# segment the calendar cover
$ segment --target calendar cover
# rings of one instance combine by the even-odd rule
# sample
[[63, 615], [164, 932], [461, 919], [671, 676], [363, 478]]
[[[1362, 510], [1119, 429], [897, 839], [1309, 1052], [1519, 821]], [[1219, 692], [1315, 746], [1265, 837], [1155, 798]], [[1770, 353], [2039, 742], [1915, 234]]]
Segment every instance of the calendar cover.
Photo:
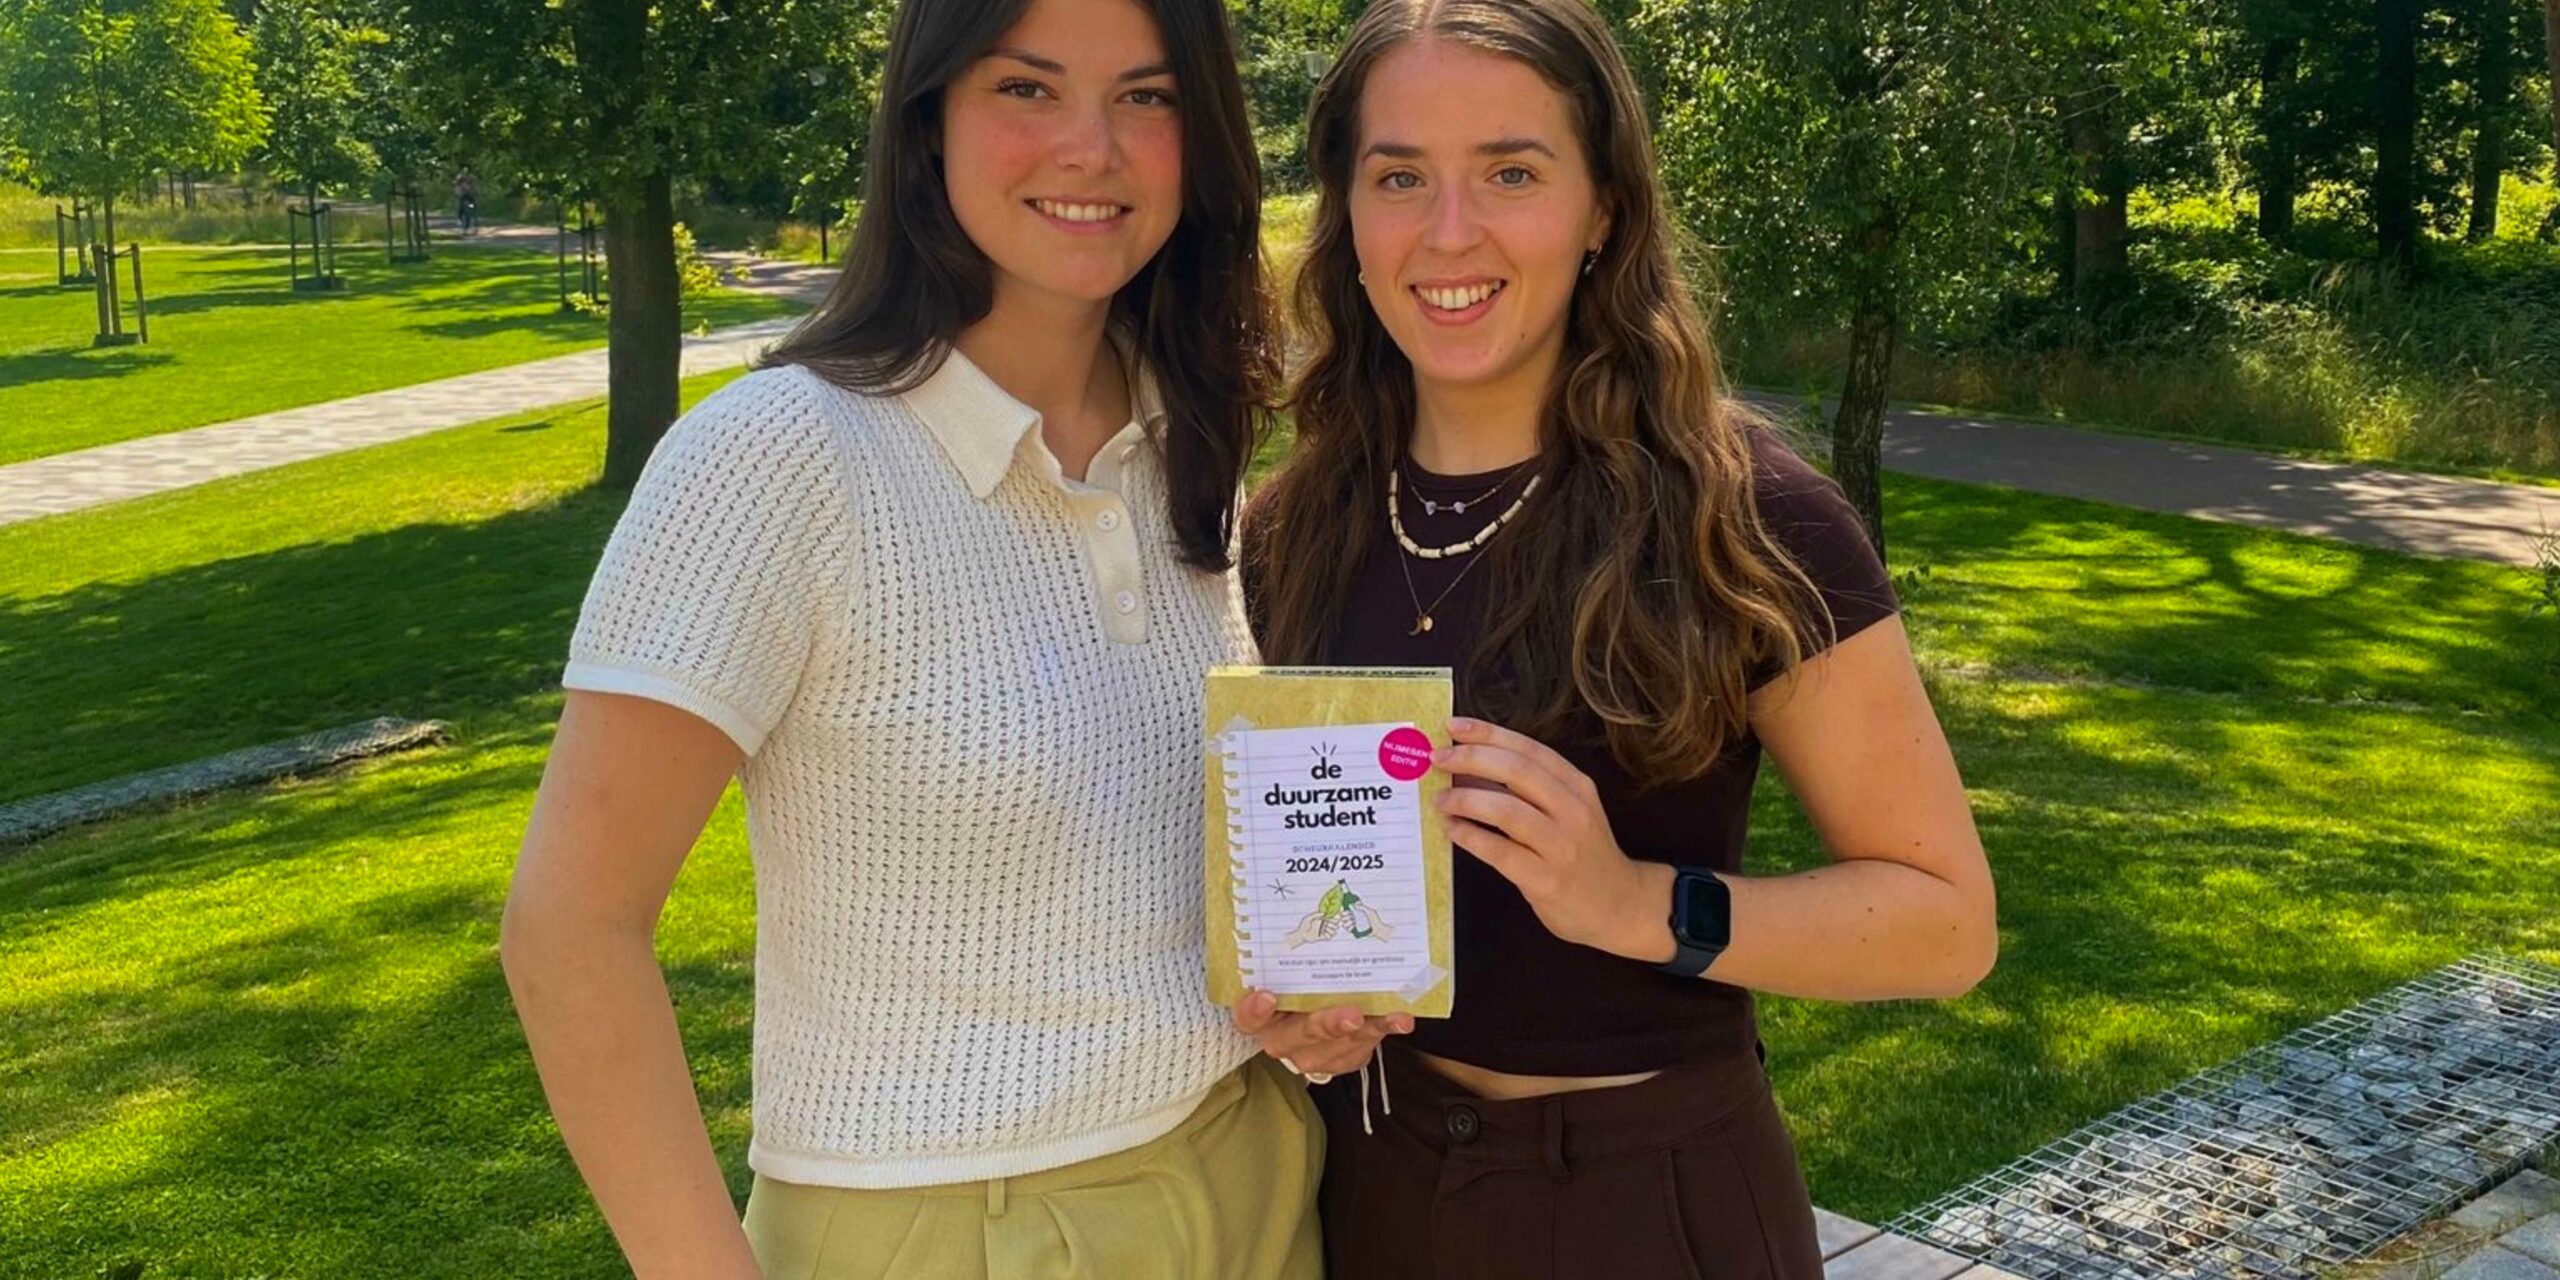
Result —
[[1367, 1013], [1448, 1017], [1454, 998], [1449, 844], [1435, 801], [1449, 782], [1431, 763], [1449, 744], [1446, 726], [1452, 710], [1451, 674], [1447, 668], [1297, 668], [1221, 667], [1207, 678], [1207, 893], [1209, 992], [1214, 1002], [1231, 1007], [1251, 988], [1272, 991], [1283, 1010], [1304, 1011], [1353, 1004]]

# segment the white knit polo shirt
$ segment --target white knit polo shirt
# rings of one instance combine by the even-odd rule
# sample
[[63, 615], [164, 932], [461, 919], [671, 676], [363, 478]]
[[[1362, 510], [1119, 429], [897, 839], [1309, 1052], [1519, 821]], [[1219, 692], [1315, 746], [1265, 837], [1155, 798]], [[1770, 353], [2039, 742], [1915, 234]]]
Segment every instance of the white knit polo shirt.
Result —
[[796, 366], [753, 372], [705, 399], [659, 444], [594, 576], [572, 644], [566, 687], [649, 697], [695, 713], [739, 744], [758, 900], [750, 1166], [781, 1181], [854, 1187], [901, 1187], [1019, 1175], [1137, 1146], [1174, 1128], [1214, 1081], [1254, 1053], [1203, 992], [1201, 701], [1206, 668], [1253, 658], [1233, 578], [1181, 566], [1164, 511], [1159, 452], [1147, 425], [1134, 421], [1103, 448], [1081, 483], [1065, 477], [1037, 432], [1038, 417], [955, 351], [932, 378], [904, 397], [857, 395]]

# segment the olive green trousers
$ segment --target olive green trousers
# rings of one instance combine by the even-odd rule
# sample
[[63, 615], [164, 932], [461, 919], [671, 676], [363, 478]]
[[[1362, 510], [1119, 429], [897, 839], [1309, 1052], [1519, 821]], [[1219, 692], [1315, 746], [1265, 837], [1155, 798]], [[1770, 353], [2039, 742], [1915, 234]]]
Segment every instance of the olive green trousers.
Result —
[[1199, 1107], [1173, 1131], [1138, 1147], [1060, 1168], [1008, 1178], [912, 1188], [851, 1190], [755, 1178], [744, 1225], [766, 1280], [1251, 1280], [1321, 1280], [1322, 1254], [1315, 1209], [1325, 1133], [1301, 1082], [1260, 1056], [1215, 1084]]

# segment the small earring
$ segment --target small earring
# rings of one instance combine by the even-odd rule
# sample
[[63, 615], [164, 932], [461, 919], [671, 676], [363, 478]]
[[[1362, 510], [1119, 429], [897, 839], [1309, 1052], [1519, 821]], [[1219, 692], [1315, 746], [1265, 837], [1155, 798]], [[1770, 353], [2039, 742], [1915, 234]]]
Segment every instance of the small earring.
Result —
[[1358, 283], [1364, 286], [1368, 283], [1367, 277], [1364, 271], [1358, 273]]
[[1600, 254], [1596, 250], [1587, 252], [1581, 270], [1581, 274], [1586, 277], [1590, 275]]

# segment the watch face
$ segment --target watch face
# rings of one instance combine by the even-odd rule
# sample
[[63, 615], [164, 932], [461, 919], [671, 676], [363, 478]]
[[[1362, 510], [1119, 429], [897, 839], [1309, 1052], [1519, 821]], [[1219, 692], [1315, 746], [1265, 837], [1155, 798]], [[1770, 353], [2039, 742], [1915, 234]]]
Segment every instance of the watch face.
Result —
[[1730, 942], [1730, 909], [1729, 888], [1718, 878], [1710, 874], [1684, 875], [1680, 880], [1682, 899], [1678, 918], [1684, 943], [1694, 946], [1721, 948]]

